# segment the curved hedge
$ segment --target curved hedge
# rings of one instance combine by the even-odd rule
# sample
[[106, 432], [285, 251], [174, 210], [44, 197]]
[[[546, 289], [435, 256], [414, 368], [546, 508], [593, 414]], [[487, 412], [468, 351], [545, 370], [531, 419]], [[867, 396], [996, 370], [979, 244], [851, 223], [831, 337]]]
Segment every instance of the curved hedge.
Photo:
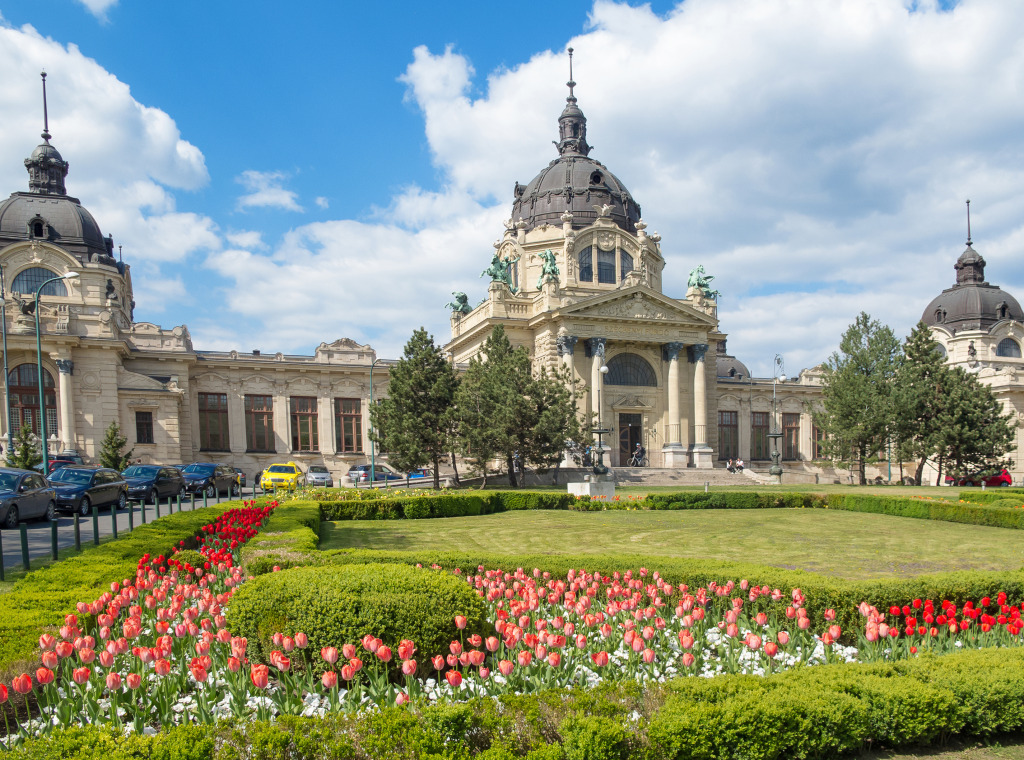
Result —
[[309, 638], [311, 651], [317, 652], [326, 645], [341, 647], [345, 643], [357, 644], [367, 633], [377, 637], [394, 650], [402, 639], [412, 639], [420, 649], [417, 658], [422, 665], [434, 654], [447, 654], [449, 643], [460, 636], [454, 622], [455, 615], [464, 615], [468, 622], [464, 635], [475, 633], [485, 634], [486, 608], [477, 593], [462, 579], [451, 574], [399, 564], [368, 563], [359, 565], [340, 565], [321, 567], [298, 567], [256, 577], [238, 588], [228, 610], [228, 626], [235, 636], [247, 636], [252, 657], [265, 659], [271, 650], [270, 639], [275, 631], [291, 635], [302, 630]]
[[813, 666], [766, 677], [730, 675], [707, 679], [691, 677], [645, 687], [632, 683], [605, 683], [593, 689], [557, 690], [534, 695], [474, 699], [466, 703], [395, 708], [322, 718], [279, 717], [274, 723], [183, 726], [152, 736], [127, 735], [112, 728], [78, 728], [56, 732], [47, 739], [33, 739], [10, 753], [14, 760], [358, 760], [366, 758], [462, 760], [658, 760], [840, 757], [871, 749], [943, 744], [952, 738], [991, 740], [1024, 728], [1024, 681], [1018, 677], [1024, 664], [1024, 650], [979, 650], [889, 664]]

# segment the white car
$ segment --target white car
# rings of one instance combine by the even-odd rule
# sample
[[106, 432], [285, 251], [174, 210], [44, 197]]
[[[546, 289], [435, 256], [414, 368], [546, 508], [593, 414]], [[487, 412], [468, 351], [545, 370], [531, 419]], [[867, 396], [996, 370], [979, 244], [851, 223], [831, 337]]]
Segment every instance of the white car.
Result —
[[306, 485], [314, 487], [333, 487], [334, 483], [332, 475], [325, 465], [310, 465], [306, 473]]

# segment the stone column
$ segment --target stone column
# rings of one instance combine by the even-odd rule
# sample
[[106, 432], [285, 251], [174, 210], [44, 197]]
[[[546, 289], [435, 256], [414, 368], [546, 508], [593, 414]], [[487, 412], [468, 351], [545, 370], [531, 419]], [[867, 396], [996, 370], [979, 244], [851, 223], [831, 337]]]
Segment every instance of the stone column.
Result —
[[574, 349], [578, 339], [576, 336], [564, 335], [559, 335], [556, 339], [556, 347], [563, 364], [570, 373], [574, 373]]
[[599, 391], [602, 386], [602, 377], [599, 368], [604, 365], [606, 338], [589, 338], [587, 342], [588, 352], [592, 359], [590, 387], [591, 399], [591, 411], [595, 418], [595, 424], [603, 422], [599, 405], [601, 400]]
[[283, 381], [276, 381], [273, 402], [273, 413], [275, 440], [275, 453], [286, 454], [291, 452], [290, 399], [287, 393], [287, 383]]
[[664, 465], [670, 468], [678, 468], [687, 466], [688, 462], [687, 453], [681, 442], [680, 387], [679, 364], [679, 355], [685, 346], [682, 342], [671, 342], [663, 346], [663, 358], [668, 364], [667, 389], [667, 421], [665, 433], [665, 442], [662, 449]]
[[244, 455], [247, 449], [246, 424], [243, 389], [240, 382], [230, 382], [228, 388], [227, 398], [228, 410], [228, 426], [229, 448], [233, 455]]
[[56, 363], [58, 370], [58, 386], [60, 410], [60, 435], [63, 445], [63, 451], [76, 451], [75, 446], [74, 408], [72, 378], [73, 370], [73, 361], [69, 359], [57, 359]]
[[694, 365], [694, 442], [692, 446], [692, 466], [698, 468], [712, 468], [713, 451], [707, 443], [707, 416], [706, 393], [705, 354], [708, 348], [708, 344], [697, 344], [689, 347], [690, 353], [690, 358]]

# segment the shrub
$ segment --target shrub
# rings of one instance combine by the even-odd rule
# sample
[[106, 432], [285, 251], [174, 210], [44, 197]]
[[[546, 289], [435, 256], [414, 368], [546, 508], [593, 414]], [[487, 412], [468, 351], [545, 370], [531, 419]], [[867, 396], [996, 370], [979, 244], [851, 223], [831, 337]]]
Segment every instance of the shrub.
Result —
[[563, 743], [562, 749], [566, 760], [624, 760], [629, 757], [629, 744], [630, 734], [621, 722], [606, 717], [574, 715], [563, 721], [559, 728]]
[[1024, 528], [1024, 510], [1009, 510], [999, 507], [967, 503], [956, 503], [925, 498], [908, 498], [851, 494], [830, 494], [827, 499], [829, 508], [861, 512], [877, 513], [898, 516], [1018, 529]]
[[235, 635], [248, 637], [252, 657], [265, 659], [270, 650], [270, 638], [275, 631], [290, 634], [303, 630], [309, 638], [310, 650], [315, 653], [327, 645], [339, 647], [347, 643], [358, 643], [367, 633], [377, 637], [394, 650], [402, 639], [412, 639], [418, 646], [417, 660], [424, 666], [432, 655], [448, 652], [448, 644], [461, 636], [454, 623], [455, 615], [464, 615], [469, 623], [464, 634], [485, 633], [486, 610], [482, 601], [465, 581], [446, 573], [395, 564], [366, 564], [345, 566], [299, 567], [260, 576], [238, 588], [228, 611], [228, 625]]
[[275, 509], [262, 531], [243, 546], [239, 553], [240, 562], [250, 574], [260, 574], [271, 571], [274, 566], [285, 568], [300, 564], [310, 564], [318, 547], [320, 524], [320, 507], [315, 503], [298, 501], [284, 504]]

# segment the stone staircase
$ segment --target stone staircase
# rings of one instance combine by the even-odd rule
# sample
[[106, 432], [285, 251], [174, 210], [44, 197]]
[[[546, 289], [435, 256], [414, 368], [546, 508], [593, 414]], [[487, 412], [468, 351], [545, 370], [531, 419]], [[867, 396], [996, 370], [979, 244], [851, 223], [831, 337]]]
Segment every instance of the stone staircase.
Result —
[[616, 485], [620, 487], [633, 486], [699, 486], [730, 487], [751, 485], [750, 479], [743, 477], [748, 471], [744, 469], [744, 473], [730, 473], [725, 468], [697, 469], [628, 468], [628, 467], [612, 469]]

